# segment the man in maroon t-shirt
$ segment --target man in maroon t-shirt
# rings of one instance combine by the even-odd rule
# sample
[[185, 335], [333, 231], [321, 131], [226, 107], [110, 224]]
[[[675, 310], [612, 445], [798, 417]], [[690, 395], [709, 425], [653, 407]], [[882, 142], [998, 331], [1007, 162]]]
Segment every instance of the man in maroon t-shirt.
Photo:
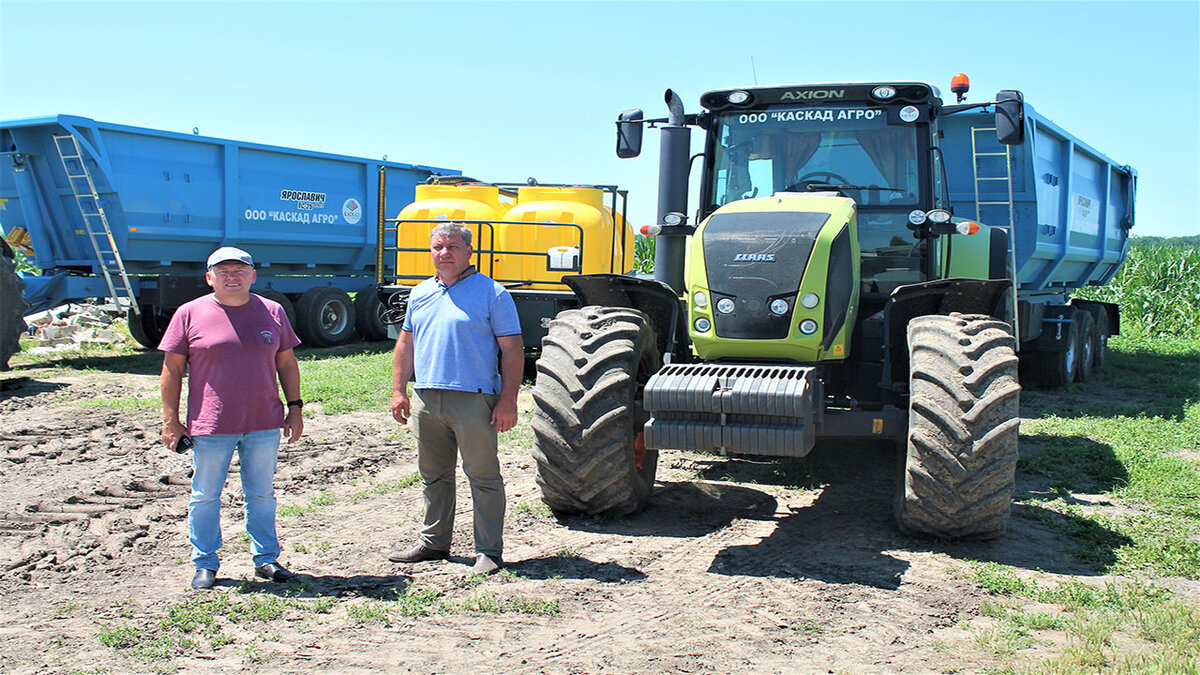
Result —
[[[160, 382], [164, 420], [161, 438], [170, 449], [193, 447], [193, 473], [188, 522], [195, 574], [191, 584], [196, 589], [213, 588], [219, 563], [217, 552], [222, 543], [219, 519], [220, 498], [234, 451], [238, 452], [245, 507], [245, 521], [256, 575], [272, 581], [286, 581], [294, 575], [277, 562], [280, 550], [275, 527], [275, 500], [273, 486], [281, 428], [291, 444], [303, 431], [299, 368], [293, 350], [299, 343], [281, 305], [249, 292], [257, 276], [250, 254], [234, 247], [221, 247], [208, 258], [205, 279], [214, 292], [183, 305], [174, 314], [158, 348], [165, 353]], [[186, 426], [179, 421], [179, 404], [185, 371], [189, 380]], [[286, 410], [279, 397], [280, 384], [287, 401]]]

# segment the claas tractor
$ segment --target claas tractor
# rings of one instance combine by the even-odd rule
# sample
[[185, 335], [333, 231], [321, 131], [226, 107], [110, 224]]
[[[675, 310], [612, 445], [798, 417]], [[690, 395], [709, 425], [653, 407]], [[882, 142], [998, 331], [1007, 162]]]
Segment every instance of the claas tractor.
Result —
[[[619, 157], [637, 157], [645, 125], [661, 130], [658, 218], [644, 233], [656, 236], [654, 280], [610, 273], [565, 277], [581, 303], [550, 320], [536, 367], [533, 451], [544, 501], [557, 513], [629, 514], [644, 506], [652, 491], [659, 449], [676, 449], [730, 455], [806, 456], [821, 439], [856, 439], [894, 442], [905, 455], [895, 511], [902, 532], [948, 538], [991, 538], [1003, 533], [1010, 506], [1017, 455], [1019, 387], [1014, 322], [1011, 232], [954, 216], [950, 203], [944, 162], [939, 149], [939, 119], [965, 108], [994, 112], [995, 143], [1021, 144], [1025, 130], [1020, 92], [1004, 91], [989, 103], [944, 105], [936, 88], [921, 81], [752, 87], [709, 91], [699, 99], [704, 111], [690, 115], [675, 92], [666, 91], [667, 118], [646, 119], [641, 109], [624, 112], [617, 121]], [[692, 128], [703, 130], [698, 208], [691, 222], [687, 216]]]

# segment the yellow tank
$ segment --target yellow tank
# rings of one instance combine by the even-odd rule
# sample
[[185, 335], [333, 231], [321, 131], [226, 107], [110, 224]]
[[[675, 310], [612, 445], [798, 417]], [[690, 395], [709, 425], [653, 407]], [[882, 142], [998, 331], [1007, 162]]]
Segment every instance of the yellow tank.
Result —
[[[472, 245], [476, 251], [494, 249], [495, 227], [481, 226], [478, 221], [488, 222], [501, 220], [504, 214], [512, 205], [511, 201], [502, 200], [498, 186], [476, 183], [458, 184], [423, 184], [415, 186], [415, 201], [407, 206], [396, 216], [400, 219], [460, 221], [472, 230]], [[429, 251], [430, 233], [437, 223], [402, 223], [398, 224], [398, 248], [419, 249], [415, 251], [400, 251], [397, 255], [395, 268], [398, 274], [417, 278], [401, 279], [399, 283], [414, 284], [435, 274]], [[481, 272], [495, 277], [493, 261], [486, 257], [478, 262]]]
[[[614, 219], [622, 230], [627, 230], [624, 240], [632, 255], [633, 234], [620, 213], [615, 219], [611, 209], [604, 204], [605, 192], [599, 188], [580, 186], [562, 187], [529, 186], [518, 188], [516, 205], [507, 211], [497, 234], [497, 249], [510, 253], [497, 259], [494, 277], [505, 282], [528, 281], [533, 284], [522, 288], [564, 290], [560, 279], [567, 274], [612, 272], [623, 273], [633, 260], [626, 260], [621, 231], [617, 230], [614, 242]], [[538, 255], [513, 255], [514, 252], [534, 253]]]

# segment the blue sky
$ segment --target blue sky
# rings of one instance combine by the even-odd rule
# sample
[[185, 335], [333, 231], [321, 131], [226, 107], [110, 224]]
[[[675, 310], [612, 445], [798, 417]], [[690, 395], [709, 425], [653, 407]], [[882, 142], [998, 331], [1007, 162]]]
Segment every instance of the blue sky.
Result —
[[1118, 162], [1139, 170], [1137, 235], [1200, 235], [1200, 5], [1196, 2], [482, 2], [76, 2], [0, 0], [0, 120], [69, 113], [118, 123], [279, 145], [455, 168], [482, 180], [617, 184], [630, 190], [630, 216], [635, 225], [654, 219], [658, 138], [650, 132], [642, 158], [622, 161], [614, 157], [614, 117], [625, 108], [643, 107], [649, 116], [664, 116], [663, 89], [674, 88], [693, 112], [703, 91], [728, 86], [824, 81], [927, 80], [937, 84], [949, 99], [949, 79], [958, 71], [972, 77], [971, 101], [989, 98], [999, 89], [1019, 89], [1039, 112]]

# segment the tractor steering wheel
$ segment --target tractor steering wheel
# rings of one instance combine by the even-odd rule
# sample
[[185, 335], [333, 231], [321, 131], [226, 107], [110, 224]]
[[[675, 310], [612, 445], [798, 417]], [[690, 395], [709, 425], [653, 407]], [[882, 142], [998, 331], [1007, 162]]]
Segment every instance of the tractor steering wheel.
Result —
[[[827, 171], [816, 171], [803, 175], [785, 189], [785, 191], [807, 191], [808, 184], [823, 184], [846, 185], [850, 183], [847, 179], [835, 173]], [[819, 178], [823, 180], [815, 180]]]

